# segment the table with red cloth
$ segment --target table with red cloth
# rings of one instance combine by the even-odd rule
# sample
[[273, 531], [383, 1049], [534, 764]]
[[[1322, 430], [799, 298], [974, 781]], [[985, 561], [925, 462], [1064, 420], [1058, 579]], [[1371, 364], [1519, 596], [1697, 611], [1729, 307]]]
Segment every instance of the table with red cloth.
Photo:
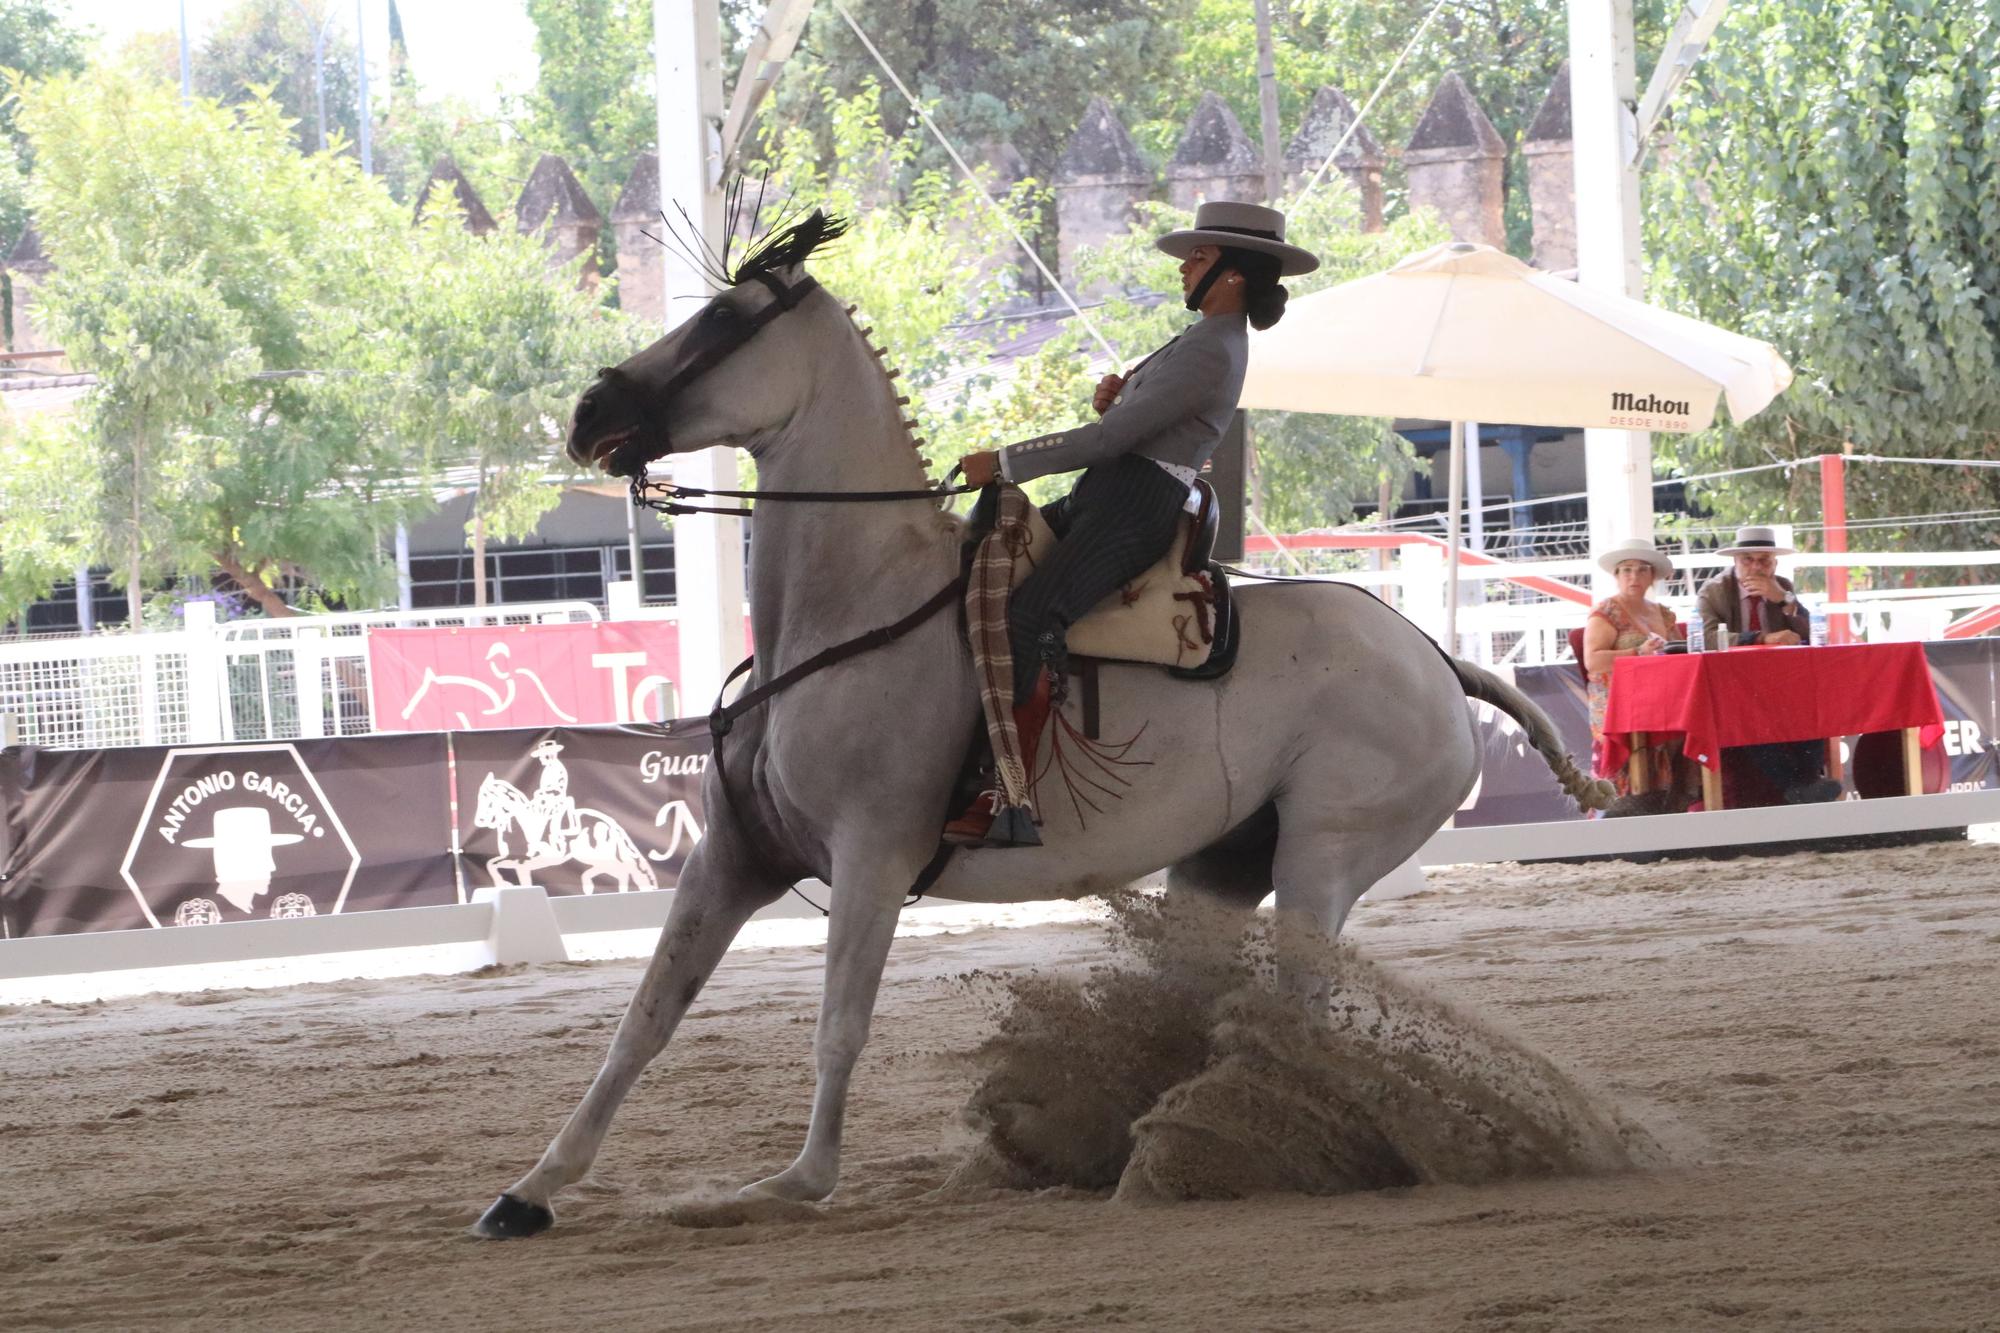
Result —
[[1906, 776], [1919, 794], [1918, 748], [1937, 744], [1943, 729], [1942, 711], [1921, 643], [1867, 645], [1754, 647], [1704, 653], [1620, 657], [1614, 662], [1603, 726], [1605, 762], [1614, 768], [1628, 761], [1635, 737], [1682, 736], [1684, 753], [1702, 767], [1705, 808], [1720, 809], [1720, 764], [1724, 748], [1892, 731], [1904, 732]]

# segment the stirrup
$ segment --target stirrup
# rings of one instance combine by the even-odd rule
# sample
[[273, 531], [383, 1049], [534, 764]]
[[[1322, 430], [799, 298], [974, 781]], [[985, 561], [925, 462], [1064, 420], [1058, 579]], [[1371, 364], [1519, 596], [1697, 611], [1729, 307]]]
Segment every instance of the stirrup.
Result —
[[954, 845], [980, 847], [1038, 846], [1043, 844], [1034, 822], [1024, 807], [1003, 805], [1004, 793], [996, 786], [980, 793], [962, 814], [945, 825], [940, 840]]

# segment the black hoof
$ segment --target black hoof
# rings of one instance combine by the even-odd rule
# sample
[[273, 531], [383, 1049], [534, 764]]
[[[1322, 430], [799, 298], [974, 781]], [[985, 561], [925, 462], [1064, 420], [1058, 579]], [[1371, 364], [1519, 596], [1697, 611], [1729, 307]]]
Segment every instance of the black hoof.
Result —
[[549, 1208], [522, 1200], [503, 1192], [472, 1227], [475, 1234], [488, 1239], [514, 1239], [531, 1237], [549, 1229], [555, 1219]]

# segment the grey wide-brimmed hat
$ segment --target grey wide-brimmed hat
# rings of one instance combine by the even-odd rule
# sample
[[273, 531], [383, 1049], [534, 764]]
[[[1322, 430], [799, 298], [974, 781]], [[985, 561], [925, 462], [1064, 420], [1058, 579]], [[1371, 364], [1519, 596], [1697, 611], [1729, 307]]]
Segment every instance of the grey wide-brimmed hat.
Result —
[[1280, 276], [1289, 277], [1310, 273], [1319, 267], [1319, 258], [1305, 249], [1284, 242], [1286, 218], [1280, 211], [1252, 203], [1215, 201], [1198, 205], [1193, 228], [1171, 231], [1156, 240], [1157, 249], [1183, 260], [1196, 246], [1209, 245], [1235, 248], [1273, 255], [1280, 259]]
[[1763, 554], [1784, 555], [1794, 553], [1794, 548], [1780, 545], [1777, 541], [1775, 531], [1771, 526], [1740, 526], [1733, 545], [1719, 549], [1715, 554], [1731, 556], [1739, 554]]
[[1664, 579], [1672, 576], [1673, 568], [1671, 560], [1650, 542], [1640, 539], [1633, 539], [1615, 545], [1599, 555], [1597, 562], [1606, 572], [1615, 572], [1619, 564], [1628, 561], [1640, 560], [1651, 564], [1658, 577]]

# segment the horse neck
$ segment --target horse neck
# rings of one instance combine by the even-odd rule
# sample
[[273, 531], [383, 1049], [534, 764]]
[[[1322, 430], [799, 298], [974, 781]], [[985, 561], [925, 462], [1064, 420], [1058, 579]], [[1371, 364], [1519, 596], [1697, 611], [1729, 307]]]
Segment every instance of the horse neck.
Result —
[[[781, 669], [806, 654], [905, 616], [955, 572], [958, 523], [927, 501], [800, 503], [766, 501], [759, 506], [752, 534], [750, 585], [752, 629], [759, 657]], [[922, 490], [928, 484], [922, 459], [904, 423], [895, 385], [864, 337], [829, 298], [801, 309], [815, 321], [808, 399], [787, 425], [755, 449], [760, 491], [824, 491]]]

